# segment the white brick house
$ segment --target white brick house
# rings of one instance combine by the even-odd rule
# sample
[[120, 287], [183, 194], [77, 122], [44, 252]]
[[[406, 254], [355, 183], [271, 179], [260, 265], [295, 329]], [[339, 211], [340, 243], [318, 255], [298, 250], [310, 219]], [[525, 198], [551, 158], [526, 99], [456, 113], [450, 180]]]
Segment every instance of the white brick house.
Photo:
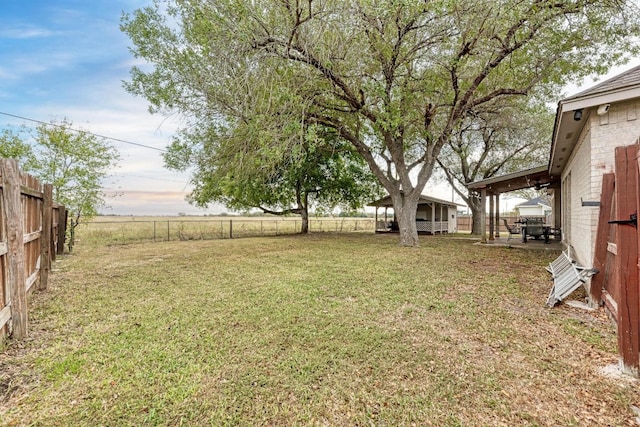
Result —
[[[548, 222], [553, 228], [561, 230], [561, 237], [564, 244], [572, 247], [571, 255], [581, 266], [592, 268], [598, 218], [603, 174], [614, 171], [615, 147], [633, 145], [640, 136], [640, 65], [577, 94], [559, 101], [552, 138], [548, 164], [508, 175], [470, 183], [467, 188], [477, 191], [483, 199], [489, 198], [492, 206], [499, 206], [498, 200], [501, 194], [527, 187], [548, 188], [553, 195], [551, 200], [552, 214]], [[499, 213], [490, 208], [489, 216], [496, 216], [495, 225], [499, 228]], [[486, 243], [486, 230], [481, 230], [482, 240]], [[493, 239], [494, 230], [489, 229], [489, 240]], [[479, 222], [484, 225], [484, 218]]]
[[561, 178], [560, 198], [562, 237], [564, 243], [573, 247], [572, 255], [581, 264], [588, 267], [592, 265], [599, 210], [596, 203], [600, 200], [603, 173], [613, 172], [615, 147], [634, 144], [640, 135], [640, 120], [638, 116], [640, 105], [640, 67], [636, 67], [580, 93], [560, 101], [558, 106], [549, 162], [549, 175]]

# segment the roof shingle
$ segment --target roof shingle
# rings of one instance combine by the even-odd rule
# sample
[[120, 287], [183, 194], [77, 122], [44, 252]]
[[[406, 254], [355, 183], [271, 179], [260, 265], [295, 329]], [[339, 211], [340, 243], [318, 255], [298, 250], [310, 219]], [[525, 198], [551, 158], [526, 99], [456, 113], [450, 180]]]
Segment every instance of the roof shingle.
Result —
[[565, 99], [566, 100], [571, 100], [588, 96], [614, 91], [620, 90], [628, 87], [640, 85], [640, 66], [636, 66], [636, 67], [617, 75], [594, 86], [586, 90]]

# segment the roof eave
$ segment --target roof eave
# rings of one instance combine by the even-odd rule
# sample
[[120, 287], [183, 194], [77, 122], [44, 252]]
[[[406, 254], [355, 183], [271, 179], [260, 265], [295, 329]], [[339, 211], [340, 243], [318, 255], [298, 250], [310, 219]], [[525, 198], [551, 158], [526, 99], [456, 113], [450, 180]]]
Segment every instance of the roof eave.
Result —
[[[549, 174], [558, 175], [562, 173], [566, 165], [568, 159], [561, 160], [557, 148], [562, 133], [571, 134], [571, 138], [567, 138], [567, 147], [570, 147], [570, 153], [577, 143], [590, 114], [592, 114], [594, 108], [602, 105], [620, 102], [635, 98], [640, 98], [640, 84], [636, 84], [608, 91], [591, 94], [579, 95], [562, 100], [558, 103], [549, 160]], [[579, 122], [573, 123], [573, 115], [576, 110], [583, 110], [582, 118]], [[562, 132], [566, 127], [569, 132]]]
[[563, 111], [571, 111], [598, 106], [605, 104], [618, 102], [640, 97], [640, 84], [630, 86], [602, 93], [598, 93], [591, 95], [588, 94], [583, 96], [570, 98], [560, 101], [563, 107]]
[[491, 184], [498, 182], [504, 181], [509, 179], [523, 177], [533, 174], [547, 171], [548, 167], [546, 166], [540, 166], [538, 167], [529, 169], [497, 177], [490, 178], [483, 180], [472, 182], [474, 183], [467, 184], [467, 188], [472, 189], [480, 189], [485, 188]]

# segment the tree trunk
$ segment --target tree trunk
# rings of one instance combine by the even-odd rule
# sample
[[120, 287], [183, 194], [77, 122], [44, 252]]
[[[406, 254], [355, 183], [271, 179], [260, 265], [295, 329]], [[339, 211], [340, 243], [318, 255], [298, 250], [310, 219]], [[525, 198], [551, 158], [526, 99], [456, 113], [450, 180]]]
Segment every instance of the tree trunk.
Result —
[[472, 217], [472, 226], [471, 233], [475, 235], [481, 234], [481, 221], [482, 217], [481, 212], [484, 207], [481, 205], [480, 200], [476, 197], [469, 197], [468, 205], [471, 211]]
[[309, 221], [308, 206], [309, 196], [307, 192], [302, 190], [302, 186], [299, 181], [296, 188], [296, 197], [298, 206], [297, 210], [301, 217], [302, 224], [301, 225], [301, 234], [309, 234]]
[[73, 223], [73, 219], [71, 222], [70, 230], [70, 234], [68, 244], [68, 249], [70, 253], [71, 251], [72, 253], [75, 242], [75, 226]]
[[400, 246], [413, 247], [419, 246], [419, 243], [416, 222], [417, 200], [413, 200], [411, 197], [399, 195], [392, 197], [395, 215], [398, 224], [400, 236]]
[[300, 211], [302, 225], [301, 226], [301, 234], [309, 234], [309, 219], [308, 210], [307, 206], [304, 206]]

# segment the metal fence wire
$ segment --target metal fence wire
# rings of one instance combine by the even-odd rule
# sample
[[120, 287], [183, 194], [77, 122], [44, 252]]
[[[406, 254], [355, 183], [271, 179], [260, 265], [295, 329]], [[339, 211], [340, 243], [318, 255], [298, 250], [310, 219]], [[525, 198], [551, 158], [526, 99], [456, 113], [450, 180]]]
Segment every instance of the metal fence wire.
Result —
[[[77, 233], [79, 242], [98, 244], [123, 244], [139, 242], [149, 242], [228, 239], [250, 237], [286, 235], [296, 234], [300, 232], [302, 224], [301, 220], [291, 219], [173, 219], [135, 220], [93, 221], [79, 225]], [[308, 220], [310, 232], [374, 232], [374, 218], [321, 218]]]

